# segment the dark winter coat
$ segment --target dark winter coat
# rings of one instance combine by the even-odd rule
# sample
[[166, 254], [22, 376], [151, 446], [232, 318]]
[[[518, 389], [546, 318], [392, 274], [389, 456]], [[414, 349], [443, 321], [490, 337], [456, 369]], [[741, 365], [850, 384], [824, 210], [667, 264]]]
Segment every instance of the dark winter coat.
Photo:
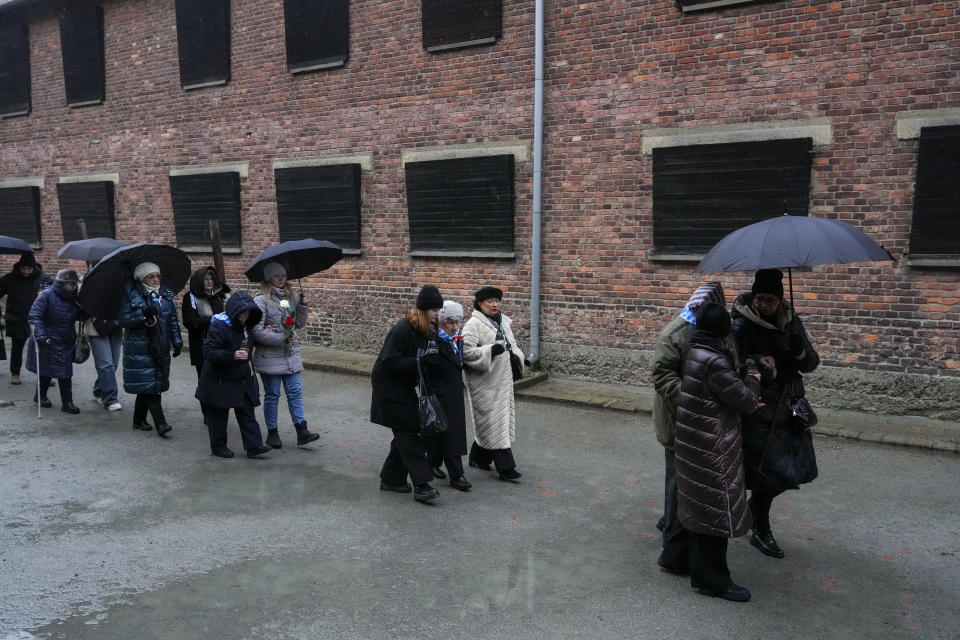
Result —
[[[174, 292], [161, 285], [156, 297], [152, 297], [141, 284], [131, 281], [125, 292], [118, 319], [120, 326], [124, 328], [123, 355], [123, 369], [124, 391], [133, 394], [154, 394], [169, 390], [170, 346], [179, 351], [183, 344], [175, 306], [173, 300]], [[157, 313], [158, 326], [165, 327], [165, 335], [161, 336], [167, 347], [158, 357], [151, 354], [151, 336], [143, 312], [151, 304]]]
[[462, 369], [462, 360], [456, 349], [449, 343], [438, 337], [436, 341], [439, 352], [439, 358], [436, 364], [427, 366], [423, 373], [431, 390], [437, 397], [447, 417], [448, 429], [443, 435], [436, 437], [433, 450], [436, 454], [449, 458], [455, 458], [467, 454], [465, 405], [464, 398], [464, 385]]
[[658, 441], [665, 447], [673, 447], [676, 418], [676, 408], [683, 377], [682, 370], [694, 326], [682, 317], [678, 316], [666, 326], [658, 336], [655, 348], [652, 372], [653, 385], [656, 392], [653, 409], [653, 419], [655, 431]]
[[[188, 293], [183, 297], [182, 306], [182, 321], [188, 332], [190, 360], [192, 366], [201, 366], [204, 360], [203, 356], [204, 342], [211, 323], [212, 315], [224, 312], [224, 300], [230, 288], [217, 282], [214, 293], [208, 296], [204, 292], [204, 278], [207, 273], [214, 270], [209, 267], [205, 267], [195, 271], [190, 278]], [[211, 308], [212, 313], [210, 317], [201, 315], [198, 306], [197, 299], [202, 299], [207, 301]]]
[[760, 383], [753, 376], [743, 380], [737, 373], [729, 357], [723, 352], [718, 339], [704, 332], [695, 331], [683, 367], [683, 377], [678, 402], [674, 445], [678, 493], [678, 519], [688, 531], [719, 537], [738, 537], [747, 532], [751, 524], [751, 517], [746, 500], [740, 420], [740, 414], [752, 411], [759, 399]]
[[[763, 370], [761, 394], [764, 407], [744, 418], [743, 431], [747, 488], [763, 491], [778, 491], [798, 488], [800, 484], [811, 482], [818, 473], [810, 430], [798, 432], [789, 429], [790, 410], [789, 403], [805, 396], [802, 374], [811, 372], [819, 365], [820, 359], [807, 337], [802, 321], [793, 312], [788, 302], [781, 300], [784, 313], [781, 323], [775, 324], [761, 318], [751, 308], [753, 293], [740, 294], [732, 312], [732, 330], [742, 360], [750, 356], [759, 362], [760, 356], [772, 355], [776, 363], [776, 378], [770, 370]], [[802, 345], [803, 357], [798, 359], [791, 343]], [[771, 434], [771, 427], [776, 413], [777, 418]], [[777, 413], [777, 405], [782, 402], [782, 406]]]
[[18, 268], [0, 277], [0, 298], [6, 296], [6, 308], [4, 320], [6, 325], [6, 333], [8, 337], [22, 340], [26, 340], [29, 336], [30, 332], [27, 318], [32, 305], [36, 299], [39, 292], [52, 281], [50, 277], [42, 272], [38, 264], [29, 277], [24, 278]]
[[[250, 359], [241, 361], [234, 359], [234, 353], [241, 348], [246, 339], [248, 352], [253, 341], [249, 337], [249, 331], [261, 320], [261, 313], [253, 298], [246, 291], [237, 291], [226, 301], [226, 311], [215, 315], [212, 320], [203, 347], [204, 362], [195, 396], [203, 405], [224, 408], [259, 406], [260, 396], [257, 379], [253, 372]], [[244, 311], [250, 312], [247, 321], [241, 324], [236, 317]]]
[[418, 349], [426, 344], [427, 337], [417, 332], [407, 320], [403, 319], [394, 325], [389, 332], [373, 368], [371, 376], [372, 387], [371, 422], [396, 430], [413, 433], [419, 432], [419, 405], [416, 389], [418, 382], [416, 360]]
[[[76, 323], [81, 313], [76, 294], [68, 294], [63, 288], [62, 283], [57, 282], [40, 293], [29, 310], [28, 321], [34, 331], [34, 336], [29, 339], [25, 365], [28, 371], [43, 376], [60, 379], [71, 378], [73, 370], [73, 360], [76, 338]], [[36, 346], [39, 342], [39, 372], [37, 368], [37, 359]]]

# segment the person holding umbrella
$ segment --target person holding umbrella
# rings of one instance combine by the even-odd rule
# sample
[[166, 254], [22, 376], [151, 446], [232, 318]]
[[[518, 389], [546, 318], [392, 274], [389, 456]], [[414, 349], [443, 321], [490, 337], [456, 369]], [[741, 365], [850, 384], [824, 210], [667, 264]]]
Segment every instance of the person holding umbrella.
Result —
[[154, 428], [145, 420], [148, 412], [152, 415], [157, 434], [163, 437], [173, 428], [166, 422], [161, 403], [161, 394], [169, 389], [170, 351], [172, 346], [174, 358], [179, 355], [183, 345], [177, 313], [173, 302], [174, 292], [162, 285], [160, 268], [152, 262], [142, 262], [133, 269], [134, 281], [127, 284], [118, 319], [124, 329], [123, 356], [124, 389], [128, 393], [137, 394], [133, 417], [133, 428], [148, 431]]
[[266, 443], [277, 450], [283, 446], [278, 431], [278, 408], [281, 384], [285, 393], [289, 412], [297, 434], [297, 445], [301, 446], [319, 439], [319, 435], [309, 431], [303, 405], [301, 372], [303, 367], [296, 331], [306, 326], [310, 310], [288, 284], [286, 268], [278, 262], [268, 262], [262, 267], [263, 277], [260, 294], [254, 299], [262, 314], [261, 320], [251, 331], [256, 346], [253, 359], [254, 369], [260, 374], [264, 388], [263, 412], [268, 431]]
[[734, 304], [732, 329], [741, 357], [754, 359], [760, 366], [763, 407], [745, 417], [743, 428], [743, 440], [747, 487], [751, 489], [750, 506], [753, 516], [753, 533], [749, 542], [762, 553], [775, 558], [784, 558], [784, 553], [773, 536], [770, 521], [770, 511], [773, 500], [787, 489], [798, 489], [800, 484], [808, 483], [817, 477], [816, 458], [809, 429], [796, 427], [793, 411], [805, 396], [802, 374], [816, 369], [821, 359], [809, 341], [802, 322], [784, 297], [783, 274], [779, 269], [761, 269], [756, 272], [751, 291], [740, 294]]
[[51, 403], [46, 397], [53, 378], [57, 378], [62, 405], [62, 412], [78, 414], [79, 410], [73, 402], [72, 387], [73, 359], [77, 335], [75, 324], [81, 313], [77, 298], [79, 278], [75, 270], [65, 269], [58, 272], [54, 283], [38, 296], [32, 305], [27, 319], [33, 331], [28, 343], [26, 366], [28, 370], [38, 375], [39, 381], [34, 401], [42, 407], [50, 407]]
[[12, 270], [0, 278], [0, 298], [6, 297], [6, 311], [5, 315], [6, 335], [11, 341], [9, 357], [10, 361], [10, 384], [19, 386], [22, 382], [20, 374], [23, 361], [23, 351], [31, 334], [27, 318], [33, 303], [42, 289], [51, 282], [50, 277], [43, 272], [33, 253], [23, 253], [13, 266]]
[[[190, 362], [196, 369], [199, 383], [204, 362], [204, 343], [214, 315], [224, 312], [226, 297], [230, 290], [228, 286], [220, 282], [213, 267], [203, 267], [192, 274], [189, 284], [189, 292], [182, 299], [182, 320], [188, 331], [190, 358]], [[201, 401], [201, 407], [204, 417], [204, 422], [207, 423], [206, 411]]]

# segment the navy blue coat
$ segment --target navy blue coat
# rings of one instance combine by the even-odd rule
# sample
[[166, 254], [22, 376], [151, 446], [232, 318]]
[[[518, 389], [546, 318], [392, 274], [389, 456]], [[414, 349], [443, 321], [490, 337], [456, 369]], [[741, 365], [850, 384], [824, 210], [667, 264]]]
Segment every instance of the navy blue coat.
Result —
[[[251, 296], [246, 291], [238, 291], [227, 299], [225, 312], [213, 316], [203, 346], [203, 366], [195, 396], [203, 404], [219, 408], [252, 407], [260, 404], [258, 383], [251, 366], [252, 357], [242, 361], [234, 359], [234, 353], [240, 349], [245, 338], [252, 346], [252, 337], [248, 338], [248, 331], [261, 320], [261, 312]], [[243, 325], [236, 318], [244, 311], [249, 311], [249, 316]]]
[[[176, 310], [173, 300], [174, 293], [162, 285], [154, 299], [141, 284], [131, 281], [125, 292], [118, 319], [120, 326], [124, 328], [123, 353], [123, 371], [124, 391], [133, 394], [153, 394], [165, 392], [169, 387], [170, 352], [168, 346], [172, 346], [177, 350], [182, 349], [183, 342]], [[166, 327], [167, 349], [161, 356], [160, 363], [150, 354], [150, 341], [143, 312], [148, 304], [153, 306], [161, 323]]]
[[[79, 319], [81, 311], [77, 301], [76, 293], [68, 294], [58, 281], [41, 293], [32, 304], [28, 316], [28, 323], [33, 327], [34, 335], [28, 342], [26, 365], [27, 370], [38, 375], [61, 379], [72, 377], [73, 357], [77, 335], [75, 322]], [[39, 373], [37, 369], [36, 341], [40, 343], [39, 358]]]

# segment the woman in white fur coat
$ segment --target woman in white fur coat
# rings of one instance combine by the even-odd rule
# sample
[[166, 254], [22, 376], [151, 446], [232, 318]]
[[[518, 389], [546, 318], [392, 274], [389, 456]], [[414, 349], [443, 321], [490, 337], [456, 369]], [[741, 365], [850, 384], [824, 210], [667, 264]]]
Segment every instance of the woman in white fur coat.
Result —
[[524, 355], [518, 346], [513, 334], [511, 319], [500, 312], [502, 290], [486, 285], [476, 292], [474, 303], [475, 310], [463, 328], [463, 361], [469, 399], [468, 407], [475, 429], [475, 440], [469, 454], [469, 466], [489, 471], [493, 462], [501, 480], [513, 482], [523, 475], [517, 471], [511, 447], [515, 439], [515, 408], [511, 356], [523, 366]]

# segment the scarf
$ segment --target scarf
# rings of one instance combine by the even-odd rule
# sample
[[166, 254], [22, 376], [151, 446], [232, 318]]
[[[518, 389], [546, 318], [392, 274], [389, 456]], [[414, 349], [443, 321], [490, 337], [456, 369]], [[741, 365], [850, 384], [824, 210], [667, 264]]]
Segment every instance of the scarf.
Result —
[[152, 296], [150, 297], [158, 297], [154, 294], [158, 294], [161, 285], [160, 284], [153, 286], [149, 286], [144, 283], [141, 283], [146, 292]]
[[286, 289], [282, 288], [278, 288], [271, 285], [272, 294], [281, 300], [285, 299], [288, 297]]
[[463, 338], [458, 329], [456, 334], [452, 336], [447, 333], [440, 327], [438, 330], [438, 336], [449, 344], [454, 348], [458, 355], [462, 357], [462, 344]]
[[692, 325], [696, 325], [696, 312], [699, 307], [709, 302], [715, 302], [725, 306], [725, 299], [722, 286], [719, 282], [707, 282], [697, 288], [694, 292], [679, 315]]
[[212, 307], [208, 298], [195, 296], [193, 293], [189, 293], [192, 307], [196, 310], [201, 318], [208, 318], [213, 316]]

